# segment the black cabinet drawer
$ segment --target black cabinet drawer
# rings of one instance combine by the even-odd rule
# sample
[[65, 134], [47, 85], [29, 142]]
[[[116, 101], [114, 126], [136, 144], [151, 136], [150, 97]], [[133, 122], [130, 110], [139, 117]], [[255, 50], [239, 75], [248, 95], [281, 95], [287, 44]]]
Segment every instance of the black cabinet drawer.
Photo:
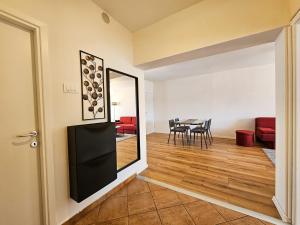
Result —
[[115, 131], [115, 125], [112, 123], [103, 123], [101, 124], [97, 124], [81, 125], [68, 127], [69, 165], [70, 189], [70, 195], [75, 201], [80, 202], [110, 183], [117, 178], [116, 148]]
[[77, 164], [77, 193], [73, 193], [73, 196], [77, 196], [76, 202], [79, 202], [83, 200], [96, 192], [117, 178], [116, 157], [116, 153], [112, 153], [105, 155], [89, 161], [82, 164]]

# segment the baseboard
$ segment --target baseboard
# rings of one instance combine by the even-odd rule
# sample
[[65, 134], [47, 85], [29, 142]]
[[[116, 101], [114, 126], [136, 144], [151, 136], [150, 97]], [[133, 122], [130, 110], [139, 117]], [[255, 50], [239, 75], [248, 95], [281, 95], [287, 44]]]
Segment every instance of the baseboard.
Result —
[[291, 223], [291, 219], [289, 218], [288, 217], [285, 213], [281, 206], [280, 205], [276, 197], [274, 195], [272, 199], [272, 200], [279, 213], [279, 214], [284, 222], [289, 223]]
[[[227, 136], [217, 135], [213, 135], [213, 138], [219, 138], [230, 139], [234, 140], [237, 139], [233, 136]], [[157, 134], [169, 134], [169, 132], [155, 132], [157, 131], [153, 132], [149, 134], [146, 135]]]
[[137, 175], [135, 174], [126, 179], [111, 190], [106, 193], [98, 199], [89, 205], [66, 221], [67, 222], [62, 223], [62, 225], [73, 225], [77, 222], [88, 213], [92, 210], [98, 206], [104, 201], [117, 192], [125, 186], [134, 179]]

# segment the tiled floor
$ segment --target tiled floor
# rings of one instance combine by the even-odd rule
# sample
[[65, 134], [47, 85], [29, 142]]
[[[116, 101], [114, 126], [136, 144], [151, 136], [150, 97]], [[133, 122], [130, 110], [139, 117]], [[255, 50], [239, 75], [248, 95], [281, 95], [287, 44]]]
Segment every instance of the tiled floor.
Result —
[[162, 225], [243, 225], [269, 225], [271, 224], [249, 216], [206, 202], [197, 199], [144, 181], [135, 179], [118, 192], [109, 198], [77, 222], [76, 225]]

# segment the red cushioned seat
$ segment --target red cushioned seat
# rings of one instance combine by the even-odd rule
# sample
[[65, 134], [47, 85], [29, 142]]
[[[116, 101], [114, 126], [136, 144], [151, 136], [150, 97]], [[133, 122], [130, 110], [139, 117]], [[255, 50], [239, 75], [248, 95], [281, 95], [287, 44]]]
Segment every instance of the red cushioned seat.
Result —
[[137, 122], [136, 124], [136, 117], [132, 117], [132, 124], [136, 126]]
[[237, 130], [236, 133], [236, 144], [241, 146], [250, 147], [254, 145], [254, 133], [256, 132], [249, 130]]
[[275, 130], [271, 128], [259, 127], [258, 126], [257, 131], [259, 134], [275, 134]]
[[120, 126], [117, 130], [118, 133], [135, 134], [136, 134], [137, 130], [136, 119], [136, 117], [126, 116], [122, 117], [120, 117], [120, 121], [116, 123], [116, 125]]
[[127, 124], [131, 124], [132, 122], [132, 117], [120, 117], [120, 123]]
[[275, 148], [276, 130], [276, 121], [275, 117], [259, 117], [255, 119], [255, 127], [256, 139], [261, 142], [262, 142], [269, 148]]

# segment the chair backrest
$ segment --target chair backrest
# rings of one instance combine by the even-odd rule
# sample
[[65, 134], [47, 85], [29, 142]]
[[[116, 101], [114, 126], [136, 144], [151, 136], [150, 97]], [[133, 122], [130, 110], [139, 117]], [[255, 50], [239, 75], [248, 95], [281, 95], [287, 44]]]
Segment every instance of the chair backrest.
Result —
[[259, 118], [255, 118], [255, 128], [257, 129], [259, 127], [270, 128], [275, 129], [276, 121], [275, 117], [257, 117]]
[[206, 120], [204, 124], [204, 129], [207, 130], [209, 129], [209, 120]]
[[172, 120], [169, 120], [169, 128], [171, 129], [175, 127], [175, 122], [172, 118]]
[[209, 119], [208, 122], [208, 129], [212, 128], [211, 127], [211, 123], [212, 119]]
[[130, 116], [123, 116], [121, 117], [120, 118], [120, 122], [124, 123], [125, 124], [131, 124], [132, 122], [132, 117]]

